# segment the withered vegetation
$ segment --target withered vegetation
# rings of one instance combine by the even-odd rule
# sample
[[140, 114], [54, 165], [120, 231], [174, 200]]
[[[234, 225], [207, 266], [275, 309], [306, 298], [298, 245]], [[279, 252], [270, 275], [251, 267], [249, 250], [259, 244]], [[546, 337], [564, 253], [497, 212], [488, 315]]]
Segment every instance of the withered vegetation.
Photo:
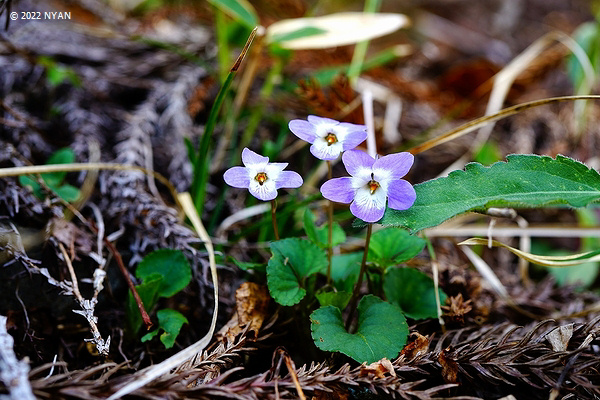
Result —
[[[0, 178], [0, 314], [8, 317], [6, 328], [14, 339], [14, 349], [3, 348], [30, 363], [29, 381], [35, 397], [58, 399], [104, 399], [135, 378], [135, 371], [159, 362], [204, 336], [209, 325], [213, 301], [208, 259], [201, 241], [182, 220], [168, 190], [143, 173], [133, 171], [70, 173], [67, 180], [81, 189], [86, 202], [69, 207], [45, 186], [46, 198], [39, 199], [15, 177]], [[245, 275], [225, 260], [220, 266], [219, 327], [226, 327], [194, 361], [195, 367], [176, 370], [133, 392], [134, 398], [205, 399], [292, 399], [301, 396], [321, 400], [372, 398], [427, 399], [554, 398], [600, 399], [600, 296], [571, 286], [560, 287], [548, 276], [526, 284], [518, 279], [515, 260], [494, 249], [484, 254], [508, 289], [512, 304], [494, 294], [460, 256], [451, 240], [434, 239], [441, 271], [440, 286], [451, 296], [444, 308], [445, 333], [434, 320], [412, 325], [410, 342], [397, 359], [371, 366], [357, 365], [338, 355], [332, 357], [317, 352], [311, 343], [294, 343], [301, 336], [290, 315], [259, 295], [237, 292]], [[193, 175], [183, 138], [198, 139], [219, 86], [214, 71], [215, 40], [210, 25], [212, 12], [206, 5], [180, 9], [163, 8], [140, 19], [127, 18], [96, 0], [58, 2], [71, 11], [80, 24], [10, 22], [10, 29], [0, 33], [0, 168], [44, 163], [53, 152], [67, 146], [74, 150], [77, 162], [111, 162], [142, 167], [162, 173], [180, 191], [188, 190]], [[193, 266], [193, 280], [189, 287], [166, 303], [186, 315], [190, 324], [183, 329], [175, 350], [166, 351], [155, 342], [141, 343], [124, 333], [127, 286], [116, 265], [120, 258], [132, 274], [136, 263], [152, 250], [165, 247], [183, 250]], [[409, 141], [448, 113], [462, 119], [480, 113], [478, 101], [489, 89], [464, 89], [464, 77], [483, 67], [465, 62], [433, 80], [430, 76], [457, 57], [447, 44], [441, 45], [434, 61], [421, 50], [404, 64], [370, 71], [368, 75], [406, 100], [402, 117], [403, 137]], [[589, 105], [590, 123], [576, 135], [567, 120], [574, 119], [571, 110], [539, 109], [500, 124], [494, 138], [502, 152], [565, 154], [587, 161], [600, 142], [597, 126], [598, 106]], [[343, 78], [327, 90], [305, 79], [298, 92], [267, 100], [268, 112], [288, 117], [316, 112], [361, 123], [361, 109], [344, 109], [357, 95]], [[519, 82], [507, 101], [512, 102], [553, 94], [552, 88], [568, 87], [558, 70], [556, 51], [545, 64], [541, 59]], [[409, 178], [415, 183], [436, 176], [469, 147], [468, 138], [461, 139], [422, 155]], [[506, 43], [495, 55], [498, 63], [507, 61], [506, 49], [522, 49], [530, 42], [521, 31], [513, 37], [509, 35], [534, 17], [531, 13], [565, 9], [556, 1], [523, 1], [522, 17], [495, 40]], [[300, 82], [303, 68], [347, 62], [352, 51], [340, 48], [334, 52], [298, 52], [286, 71]], [[222, 183], [216, 170], [209, 185], [203, 214], [207, 221], [218, 208]], [[573, 221], [570, 211], [548, 212], [528, 211], [529, 221]], [[0, 12], [40, 9], [36, 1], [0, 2]], [[49, 61], [73, 71], [56, 84], [48, 80]], [[240, 260], [256, 249], [243, 239], [229, 248]], [[169, 22], [170, 39], [149, 40], [162, 19]], [[233, 196], [224, 199], [226, 211], [239, 209], [244, 200]], [[288, 11], [298, 14], [306, 7], [303, 1], [275, 2], [289, 4]], [[558, 20], [566, 30], [587, 17], [578, 14], [574, 21]], [[458, 50], [473, 55], [480, 44], [473, 42]], [[429, 260], [418, 258], [414, 263], [429, 274]], [[469, 8], [471, 17], [490, 10], [481, 5]], [[111, 339], [105, 356], [97, 355], [98, 345]], [[79, 280], [79, 297], [73, 287], [71, 268]], [[270, 127], [263, 125], [255, 141], [268, 135]], [[465, 100], [473, 107], [459, 110], [453, 106]], [[256, 8], [268, 10], [271, 2], [257, 1]], [[92, 337], [90, 320], [97, 324], [98, 337]], [[0, 396], [11, 389], [0, 379]], [[259, 299], [252, 307], [244, 305], [249, 297]], [[395, 146], [382, 140], [378, 145], [388, 150]], [[451, 18], [461, 19], [455, 12], [443, 8]], [[474, 19], [471, 30], [486, 22]], [[489, 78], [486, 66], [481, 83]]]

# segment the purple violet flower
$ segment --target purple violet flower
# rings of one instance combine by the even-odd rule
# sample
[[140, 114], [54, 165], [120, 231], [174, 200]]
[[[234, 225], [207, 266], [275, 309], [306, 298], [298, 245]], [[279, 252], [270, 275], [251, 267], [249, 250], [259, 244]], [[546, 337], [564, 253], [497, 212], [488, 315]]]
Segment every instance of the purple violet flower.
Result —
[[289, 128], [297, 137], [312, 144], [310, 148], [311, 153], [316, 157], [323, 160], [334, 160], [344, 151], [353, 149], [361, 143], [367, 138], [366, 126], [340, 122], [332, 119], [309, 115], [307, 121], [298, 119], [290, 121]]
[[350, 150], [343, 153], [342, 160], [347, 171], [352, 176], [331, 179], [324, 183], [320, 189], [323, 196], [329, 200], [342, 203], [351, 203], [350, 210], [353, 215], [369, 223], [378, 222], [382, 217], [386, 208], [386, 199], [390, 208], [398, 210], [406, 210], [412, 206], [416, 198], [415, 191], [410, 183], [402, 179], [410, 169], [414, 161], [414, 156], [408, 152], [404, 152], [387, 155], [375, 160], [364, 152], [356, 150]]
[[291, 171], [283, 171], [288, 165], [288, 163], [269, 163], [269, 158], [260, 155], [244, 147], [242, 154], [242, 161], [245, 167], [233, 167], [224, 172], [223, 176], [226, 183], [232, 187], [248, 189], [252, 195], [261, 200], [268, 201], [275, 199], [277, 196], [277, 189], [284, 188], [297, 188], [301, 186], [303, 182], [302, 178], [298, 173]]

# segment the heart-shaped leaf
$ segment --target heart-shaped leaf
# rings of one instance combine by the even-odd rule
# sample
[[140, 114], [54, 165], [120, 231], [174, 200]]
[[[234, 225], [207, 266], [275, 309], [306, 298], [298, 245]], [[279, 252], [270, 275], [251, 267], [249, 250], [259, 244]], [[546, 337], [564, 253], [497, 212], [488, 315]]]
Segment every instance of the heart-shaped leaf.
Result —
[[372, 234], [369, 246], [368, 261], [372, 262], [384, 268], [389, 266], [396, 265], [411, 259], [421, 252], [425, 245], [425, 240], [419, 237], [411, 235], [404, 229], [391, 227], [376, 232]]
[[269, 261], [267, 267], [267, 279], [269, 290], [275, 301], [284, 306], [290, 306], [298, 303], [306, 294], [304, 287], [304, 282], [305, 278], [320, 271], [328, 265], [326, 253], [315, 244], [308, 240], [296, 238], [288, 238], [271, 243], [271, 248], [273, 255]]
[[[425, 274], [413, 268], [390, 268], [385, 272], [383, 287], [387, 299], [390, 303], [398, 305], [406, 316], [415, 319], [420, 319], [433, 318], [437, 317], [437, 307], [435, 297], [435, 290], [433, 280]], [[445, 293], [439, 289], [440, 304], [444, 304], [446, 297]]]
[[360, 363], [366, 362], [373, 363], [383, 358], [394, 359], [405, 345], [409, 331], [405, 318], [398, 307], [371, 295], [367, 295], [361, 299], [358, 308], [358, 325], [356, 333], [351, 334], [346, 331], [340, 310], [333, 306], [322, 307], [314, 311], [310, 316], [312, 335], [315, 344], [322, 350], [334, 352], [342, 352]]
[[191, 279], [191, 268], [187, 259], [182, 251], [171, 249], [159, 249], [145, 256], [142, 261], [138, 264], [135, 274], [138, 279], [144, 280], [151, 275], [157, 274], [162, 276], [161, 285], [157, 294], [161, 297], [170, 297], [177, 293], [188, 285]]

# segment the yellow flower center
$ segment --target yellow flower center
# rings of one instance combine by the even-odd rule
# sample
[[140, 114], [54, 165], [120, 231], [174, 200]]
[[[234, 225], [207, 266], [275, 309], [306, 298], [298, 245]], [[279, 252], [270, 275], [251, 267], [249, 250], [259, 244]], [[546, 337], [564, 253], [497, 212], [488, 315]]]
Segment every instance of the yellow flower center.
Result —
[[326, 137], [325, 138], [326, 143], [327, 141], [328, 146], [330, 146], [335, 143], [339, 141], [334, 133], [328, 133]]
[[372, 194], [380, 187], [379, 183], [374, 180], [372, 180], [368, 182], [367, 185], [369, 189], [371, 194]]
[[268, 179], [267, 174], [264, 172], [259, 172], [255, 177], [254, 179], [262, 186], [264, 182]]

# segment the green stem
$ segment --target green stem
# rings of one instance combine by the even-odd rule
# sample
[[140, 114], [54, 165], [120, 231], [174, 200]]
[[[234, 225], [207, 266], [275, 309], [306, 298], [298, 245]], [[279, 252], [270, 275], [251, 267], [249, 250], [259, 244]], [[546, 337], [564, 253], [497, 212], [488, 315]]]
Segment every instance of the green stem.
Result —
[[[327, 275], [327, 284], [329, 285], [331, 282], [331, 272], [332, 262], [333, 244], [332, 246], [333, 238], [333, 202], [329, 200], [328, 207], [328, 244], [327, 248], [328, 250], [327, 254], [328, 258]], [[328, 180], [331, 180], [333, 175], [332, 170], [332, 166], [330, 161], [326, 161], [328, 168]]]
[[274, 198], [272, 201], [271, 199], [271, 212], [273, 227], [275, 239], [278, 241], [280, 239], [278, 229], [276, 217], [276, 210], [277, 206], [276, 201]]
[[205, 190], [209, 177], [209, 170], [211, 158], [209, 154], [210, 148], [210, 140], [215, 127], [220, 108], [225, 99], [234, 77], [252, 42], [256, 34], [256, 29], [252, 31], [244, 48], [234, 64], [231, 68], [228, 75], [219, 92], [211, 109], [199, 147], [194, 166], [194, 174], [191, 191], [194, 198], [194, 205], [199, 215], [202, 215], [205, 195]]
[[372, 230], [372, 224], [367, 224], [367, 230], [364, 251], [359, 274], [358, 280], [354, 289], [350, 303], [350, 310], [346, 322], [346, 330], [348, 331], [350, 327], [357, 305], [360, 289], [362, 285], [364, 275], [366, 271], [366, 263], [369, 247]]
[[[366, 40], [356, 44], [354, 51], [353, 57], [348, 71], [348, 76], [350, 81], [354, 81], [360, 74], [364, 61], [369, 43], [370, 41]], [[375, 13], [379, 9], [381, 1], [379, 0], [368, 0], [365, 2], [364, 13]]]

